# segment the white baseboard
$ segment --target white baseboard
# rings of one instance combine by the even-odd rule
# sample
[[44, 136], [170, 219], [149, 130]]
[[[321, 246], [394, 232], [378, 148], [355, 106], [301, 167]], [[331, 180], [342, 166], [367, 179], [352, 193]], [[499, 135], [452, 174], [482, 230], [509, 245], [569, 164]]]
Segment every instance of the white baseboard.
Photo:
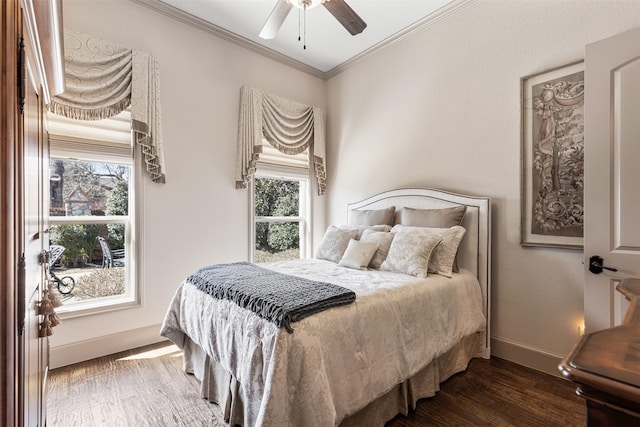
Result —
[[50, 348], [50, 369], [53, 369], [72, 364], [151, 344], [167, 340], [159, 334], [161, 324], [100, 337], [75, 343]]
[[558, 367], [564, 356], [547, 352], [543, 350], [531, 347], [502, 338], [496, 337], [491, 337], [491, 355], [537, 370], [544, 372], [557, 377], [562, 377]]

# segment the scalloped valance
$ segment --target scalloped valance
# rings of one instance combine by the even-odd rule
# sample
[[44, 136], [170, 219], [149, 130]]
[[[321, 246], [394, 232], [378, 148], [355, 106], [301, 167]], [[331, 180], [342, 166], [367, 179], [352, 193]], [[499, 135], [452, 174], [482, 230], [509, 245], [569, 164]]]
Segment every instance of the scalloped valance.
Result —
[[281, 152], [287, 154], [299, 154], [309, 148], [309, 165], [313, 165], [317, 182], [318, 195], [324, 194], [326, 189], [325, 130], [324, 114], [321, 108], [308, 106], [270, 94], [264, 94], [260, 90], [244, 85], [241, 89], [240, 102], [240, 113], [238, 129], [238, 154], [236, 166], [236, 188], [246, 188], [255, 173], [256, 164], [262, 152], [263, 136], [270, 144]]
[[135, 142], [142, 152], [147, 171], [153, 182], [164, 183], [165, 179], [163, 161], [159, 87], [159, 72], [157, 63], [152, 54], [145, 51], [128, 49], [111, 42], [99, 39], [91, 35], [65, 30], [64, 44], [65, 54], [65, 75], [66, 79], [65, 92], [53, 98], [48, 107], [52, 113], [79, 120], [98, 120], [108, 118], [118, 114], [130, 106], [131, 110], [131, 125]]

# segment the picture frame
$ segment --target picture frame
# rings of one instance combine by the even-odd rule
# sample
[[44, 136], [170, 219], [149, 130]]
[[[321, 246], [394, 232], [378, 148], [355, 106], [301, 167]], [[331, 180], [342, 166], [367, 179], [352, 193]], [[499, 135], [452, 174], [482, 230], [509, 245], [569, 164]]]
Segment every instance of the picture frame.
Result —
[[523, 77], [520, 82], [521, 102], [521, 245], [575, 249], [583, 249], [584, 199], [584, 60], [572, 63]]

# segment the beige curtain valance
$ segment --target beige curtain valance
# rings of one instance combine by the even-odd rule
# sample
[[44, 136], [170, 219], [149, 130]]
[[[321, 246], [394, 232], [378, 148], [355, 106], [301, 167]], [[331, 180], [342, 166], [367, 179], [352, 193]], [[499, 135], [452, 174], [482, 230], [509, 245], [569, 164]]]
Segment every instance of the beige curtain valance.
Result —
[[65, 61], [66, 89], [64, 93], [53, 98], [48, 107], [52, 113], [79, 120], [99, 120], [114, 116], [130, 106], [132, 119], [131, 124], [135, 142], [142, 152], [147, 171], [153, 182], [164, 183], [165, 179], [163, 161], [159, 87], [159, 70], [153, 55], [145, 51], [129, 49], [93, 36], [72, 31], [65, 31]]
[[236, 167], [236, 188], [246, 188], [255, 172], [256, 164], [262, 151], [262, 136], [272, 145], [285, 154], [298, 154], [309, 148], [310, 168], [313, 164], [317, 181], [318, 195], [324, 194], [326, 189], [326, 174], [324, 116], [322, 109], [308, 106], [270, 94], [265, 94], [255, 88], [245, 86], [241, 87], [240, 103], [240, 112], [238, 132], [238, 155]]

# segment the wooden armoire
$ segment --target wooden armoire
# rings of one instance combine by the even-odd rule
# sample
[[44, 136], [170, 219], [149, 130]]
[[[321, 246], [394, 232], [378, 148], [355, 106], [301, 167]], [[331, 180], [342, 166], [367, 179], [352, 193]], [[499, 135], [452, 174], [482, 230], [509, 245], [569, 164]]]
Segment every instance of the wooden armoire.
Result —
[[0, 89], [0, 352], [0, 426], [46, 426], [46, 385], [49, 351], [48, 339], [42, 328], [45, 316], [41, 315], [41, 303], [49, 280], [46, 261], [48, 248], [49, 156], [45, 117], [45, 107], [50, 98], [64, 91], [63, 39], [62, 32], [62, 0], [1, 0], [0, 5], [0, 50], [1, 66]]

